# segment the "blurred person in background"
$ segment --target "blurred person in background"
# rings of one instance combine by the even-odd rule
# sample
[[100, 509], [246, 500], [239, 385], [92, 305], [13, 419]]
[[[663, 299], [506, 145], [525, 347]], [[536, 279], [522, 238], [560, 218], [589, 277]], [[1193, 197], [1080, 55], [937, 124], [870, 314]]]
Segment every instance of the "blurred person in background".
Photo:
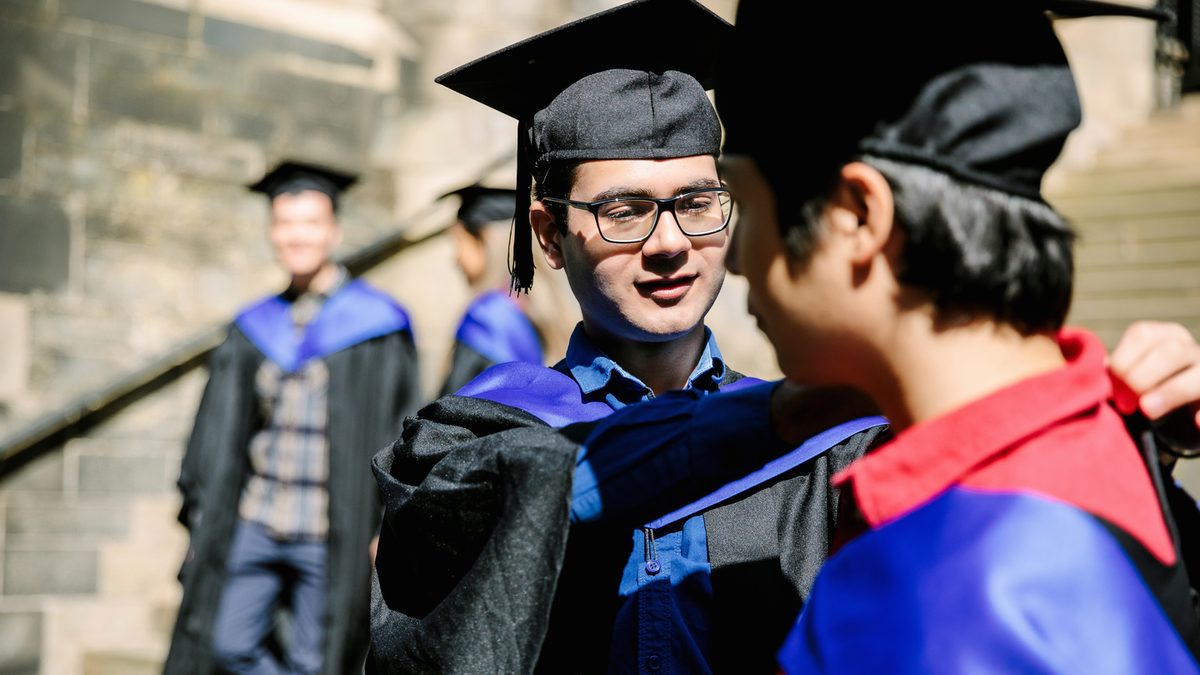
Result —
[[[402, 420], [418, 403], [417, 362], [409, 319], [404, 309], [388, 296], [351, 275], [332, 257], [343, 236], [337, 217], [340, 195], [356, 178], [329, 168], [286, 161], [250, 188], [270, 200], [269, 237], [280, 266], [292, 277], [287, 290], [252, 304], [238, 314], [223, 344], [212, 355], [209, 379], [186, 450], [178, 483], [184, 500], [179, 519], [190, 531], [190, 547], [180, 575], [184, 590], [165, 673], [348, 673], [359, 668], [366, 649], [370, 568], [380, 510], [379, 496], [369, 470], [371, 453], [396, 435]], [[289, 609], [290, 637], [282, 645], [275, 635], [279, 607]]]
[[441, 390], [440, 396], [452, 394], [485, 370], [498, 363], [521, 361], [540, 365], [543, 361], [542, 337], [528, 314], [529, 297], [509, 292], [510, 278], [507, 262], [509, 237], [516, 200], [514, 190], [471, 185], [452, 191], [442, 197], [456, 196], [461, 200], [456, 219], [449, 231], [454, 246], [456, 263], [474, 296], [457, 327], [451, 365]]

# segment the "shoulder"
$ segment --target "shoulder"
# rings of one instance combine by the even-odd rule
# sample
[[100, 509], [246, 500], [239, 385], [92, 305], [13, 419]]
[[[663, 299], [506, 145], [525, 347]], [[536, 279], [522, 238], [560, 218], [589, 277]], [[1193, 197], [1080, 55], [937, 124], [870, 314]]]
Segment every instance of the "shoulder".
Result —
[[963, 480], [964, 485], [984, 490], [1001, 491], [1024, 490], [1066, 503], [1113, 524], [1141, 543], [1163, 564], [1173, 564], [1175, 554], [1152, 481], [1141, 454], [1116, 412], [1103, 404], [1091, 412], [1059, 423], [1019, 446], [1002, 458], [979, 469]]
[[244, 305], [235, 313], [234, 325], [242, 325], [248, 320], [272, 313], [280, 308], [286, 308], [287, 304], [279, 294], [271, 294], [259, 298]]
[[233, 321], [226, 327], [224, 337], [213, 350], [211, 357], [214, 362], [225, 364], [248, 358], [258, 358], [262, 356], [261, 352], [247, 334], [239, 322]]
[[499, 364], [487, 369], [457, 392], [459, 396], [488, 400], [518, 408], [530, 412], [552, 426], [560, 426], [583, 421], [591, 421], [607, 415], [612, 411], [605, 404], [596, 402], [584, 402], [578, 384], [570, 377], [552, 368], [525, 362], [514, 361]]
[[407, 310], [396, 299], [362, 279], [352, 279], [334, 297], [347, 304], [352, 304], [356, 310], [368, 312], [382, 318], [390, 319], [398, 326], [398, 330], [410, 328], [411, 324]]
[[[1121, 546], [1093, 516], [1070, 505], [1028, 494], [991, 492], [955, 487], [915, 510], [853, 540], [825, 565], [797, 631], [804, 636], [802, 643], [794, 632], [781, 657], [794, 665], [812, 657], [837, 667], [868, 668], [879, 666], [894, 672], [957, 672], [978, 663], [984, 672], [1145, 672], [1147, 658], [1161, 661], [1149, 669], [1158, 672], [1195, 672], [1195, 664]], [[923, 645], [938, 645], [938, 654], [927, 653]]]

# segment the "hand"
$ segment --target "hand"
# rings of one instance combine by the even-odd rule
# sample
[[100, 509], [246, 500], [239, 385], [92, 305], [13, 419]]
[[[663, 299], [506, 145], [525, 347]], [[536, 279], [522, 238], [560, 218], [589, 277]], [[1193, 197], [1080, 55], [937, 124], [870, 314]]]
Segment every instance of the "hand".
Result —
[[811, 388], [798, 385], [785, 380], [778, 384], [772, 392], [771, 401], [771, 420], [775, 435], [791, 446], [796, 446], [819, 433], [834, 426], [858, 418], [880, 414], [878, 408], [871, 399], [859, 391], [848, 387]]
[[1117, 407], [1125, 415], [1140, 409], [1151, 421], [1159, 419], [1181, 406], [1189, 406], [1193, 422], [1200, 428], [1200, 347], [1194, 338], [1183, 326], [1173, 323], [1142, 321], [1129, 325], [1109, 359], [1109, 367], [1114, 380], [1114, 396]]

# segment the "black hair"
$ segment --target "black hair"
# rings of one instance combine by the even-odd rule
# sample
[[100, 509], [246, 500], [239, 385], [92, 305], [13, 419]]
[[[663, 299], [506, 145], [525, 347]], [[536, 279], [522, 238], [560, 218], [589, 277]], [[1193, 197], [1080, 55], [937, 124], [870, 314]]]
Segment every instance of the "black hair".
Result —
[[[544, 169], [538, 173], [534, 188], [534, 199], [540, 199], [544, 197], [568, 198], [578, 175], [578, 171], [581, 161], [560, 161], [548, 163]], [[554, 218], [560, 232], [565, 232], [567, 227], [567, 207], [561, 204], [545, 203], [546, 209]]]
[[[904, 234], [898, 281], [928, 293], [942, 321], [956, 321], [984, 316], [1011, 325], [1024, 334], [1060, 329], [1070, 308], [1073, 278], [1073, 244], [1076, 236], [1064, 218], [1047, 203], [960, 181], [947, 174], [918, 165], [867, 156], [860, 159], [883, 174], [894, 194], [895, 223]], [[824, 195], [805, 201], [794, 218], [780, 219], [781, 234], [789, 253], [803, 262], [809, 260], [822, 229], [821, 214], [828, 200]]]

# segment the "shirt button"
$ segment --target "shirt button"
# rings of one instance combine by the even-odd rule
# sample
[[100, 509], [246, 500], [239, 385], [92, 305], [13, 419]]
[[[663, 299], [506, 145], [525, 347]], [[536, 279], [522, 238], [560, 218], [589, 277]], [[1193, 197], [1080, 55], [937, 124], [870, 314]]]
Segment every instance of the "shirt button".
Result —
[[659, 656], [655, 655], [652, 655], [647, 658], [646, 665], [648, 669], [653, 672], [658, 672], [661, 668], [661, 661]]
[[[649, 560], [651, 561], [646, 562], [644, 566], [646, 573], [652, 576], [657, 574], [661, 571], [661, 567], [658, 561], [654, 560]], [[656, 658], [655, 656], [650, 658]]]

